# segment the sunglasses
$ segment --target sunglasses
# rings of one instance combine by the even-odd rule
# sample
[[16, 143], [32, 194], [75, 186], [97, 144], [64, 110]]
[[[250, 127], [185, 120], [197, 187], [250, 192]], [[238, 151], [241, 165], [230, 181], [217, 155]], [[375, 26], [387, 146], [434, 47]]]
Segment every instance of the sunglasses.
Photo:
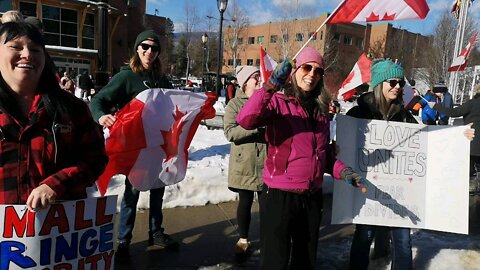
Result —
[[406, 81], [402, 79], [400, 80], [390, 79], [392, 80], [386, 80], [386, 82], [388, 82], [391, 88], [392, 86], [392, 88], [395, 87], [398, 83], [400, 87], [404, 87], [406, 83]]
[[314, 75], [319, 76], [323, 76], [324, 74], [324, 70], [322, 68], [318, 68], [311, 66], [313, 65], [307, 64], [305, 64], [301, 66], [301, 68], [305, 73], [309, 73], [313, 70], [312, 69], [314, 70]]
[[152, 52], [154, 53], [159, 51], [160, 49], [160, 47], [155, 45], [151, 45], [144, 43], [140, 43], [139, 46], [141, 46], [142, 49], [146, 51], [149, 49], [151, 49], [151, 53]]
[[252, 75], [248, 78], [251, 79], [249, 78], [254, 79], [256, 79], [254, 80], [259, 81], [260, 77], [260, 74], [257, 73]]

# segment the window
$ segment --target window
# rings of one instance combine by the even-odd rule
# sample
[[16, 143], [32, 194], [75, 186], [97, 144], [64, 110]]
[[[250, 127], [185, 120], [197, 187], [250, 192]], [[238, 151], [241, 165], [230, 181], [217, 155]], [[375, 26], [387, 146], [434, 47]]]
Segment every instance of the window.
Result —
[[[13, 9], [12, 5], [12, 1], [0, 1], [0, 10], [1, 12], [5, 12], [9, 10], [12, 10]], [[20, 4], [21, 6], [21, 3]]]
[[233, 66], [233, 59], [228, 59], [228, 66]]
[[236, 59], [236, 66], [238, 66], [243, 65], [241, 63], [241, 59]]
[[[24, 16], [29, 17], [27, 16], [32, 16], [36, 17], [37, 16], [36, 7], [36, 3], [22, 2], [20, 2], [20, 11]], [[10, 1], [0, 1], [3, 2], [12, 2]]]
[[356, 38], [356, 42], [355, 42], [357, 47], [361, 49], [362, 47], [363, 49], [363, 39], [361, 38]]
[[323, 38], [323, 31], [321, 31], [320, 34], [320, 40], [324, 39]]
[[95, 34], [94, 19], [95, 18], [94, 14], [88, 13], [87, 14], [85, 18], [85, 22], [83, 28], [82, 43], [82, 47], [85, 48], [90, 49], [94, 49], [95, 39], [94, 40], [95, 37], [94, 32]]
[[282, 39], [283, 37], [283, 41], [288, 42], [288, 34], [283, 34]]
[[338, 42], [340, 42], [340, 34], [339, 33], [335, 33], [333, 37], [333, 41]]
[[247, 59], [247, 65], [251, 65], [249, 66], [253, 65], [253, 59]]
[[264, 36], [258, 36], [257, 41], [258, 44], [263, 44], [264, 42]]
[[248, 44], [254, 44], [255, 38], [253, 37], [249, 37], [248, 40]]
[[303, 35], [304, 37], [303, 33], [296, 33], [296, 41], [303, 41]]
[[352, 37], [348, 35], [344, 35], [343, 43], [347, 45], [352, 45], [353, 43], [353, 39]]
[[240, 36], [237, 40], [237, 44], [241, 45], [242, 43], [243, 45], [243, 38], [241, 37]]
[[256, 59], [255, 64], [256, 66], [260, 66], [260, 59]]
[[270, 38], [270, 43], [276, 43], [278, 38], [278, 36], [276, 35], [271, 35]]
[[[45, 40], [47, 45], [53, 45], [69, 47], [77, 47], [78, 20], [77, 11], [75, 10], [65, 9], [51, 6], [43, 5], [42, 8]], [[93, 29], [87, 29], [86, 36], [91, 39], [92, 46], [93, 44]], [[93, 13], [89, 18], [87, 23], [93, 23]], [[93, 24], [89, 26], [93, 28]]]
[[313, 36], [312, 40], [315, 41], [317, 38], [317, 34], [316, 34], [313, 32], [309, 32], [308, 37], [309, 35], [309, 38]]

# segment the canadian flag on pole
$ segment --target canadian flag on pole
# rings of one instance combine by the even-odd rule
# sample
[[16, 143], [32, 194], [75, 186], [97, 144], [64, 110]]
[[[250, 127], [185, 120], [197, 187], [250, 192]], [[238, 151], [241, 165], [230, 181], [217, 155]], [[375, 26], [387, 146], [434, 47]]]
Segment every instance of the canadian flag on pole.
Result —
[[147, 89], [139, 94], [115, 115], [117, 119], [111, 128], [105, 130], [106, 150], [109, 157], [109, 162], [104, 172], [97, 181], [98, 189], [103, 196], [106, 192], [109, 181], [114, 174], [123, 174], [127, 176], [134, 188], [143, 191], [177, 183], [185, 178], [188, 158], [188, 148], [201, 120], [215, 117], [213, 105], [216, 99], [215, 95], [195, 93], [181, 90], [157, 89]]
[[269, 56], [265, 51], [261, 45], [260, 48], [260, 67], [261, 83], [264, 83], [268, 81], [274, 70], [278, 64], [278, 63]]
[[463, 71], [466, 67], [467, 63], [467, 59], [474, 44], [476, 40], [476, 37], [478, 33], [475, 33], [475, 34], [465, 48], [461, 51], [460, 55], [453, 59], [453, 61], [451, 65], [448, 69], [449, 72]]
[[363, 22], [387, 21], [398, 20], [402, 20], [423, 19], [427, 16], [429, 9], [426, 0], [344, 0], [332, 14], [328, 22], [330, 24], [342, 23]]
[[339, 100], [349, 100], [355, 93], [355, 88], [361, 85], [370, 81], [371, 79], [371, 70], [370, 72], [372, 60], [367, 57], [364, 52], [359, 58], [357, 62], [354, 66], [352, 70], [347, 77], [339, 90], [338, 96]]

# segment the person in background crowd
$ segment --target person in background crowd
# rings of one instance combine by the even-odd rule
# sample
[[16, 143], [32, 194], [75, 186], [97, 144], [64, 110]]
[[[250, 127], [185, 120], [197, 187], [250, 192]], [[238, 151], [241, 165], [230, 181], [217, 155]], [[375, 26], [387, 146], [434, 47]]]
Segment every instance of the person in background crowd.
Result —
[[86, 187], [91, 186], [105, 169], [108, 159], [105, 150], [104, 139], [97, 124], [93, 120], [87, 106], [61, 89], [46, 61], [46, 52], [43, 38], [34, 26], [23, 22], [9, 22], [0, 25], [0, 137], [0, 149], [2, 160], [0, 179], [0, 204], [26, 204], [29, 210], [44, 208], [58, 200], [73, 200], [87, 198]]
[[453, 99], [447, 88], [444, 84], [438, 84], [433, 87], [432, 92], [428, 92], [423, 99], [422, 97], [419, 101], [422, 107], [422, 122], [427, 125], [448, 125], [448, 121], [449, 117], [432, 109], [431, 104], [435, 104], [442, 103], [444, 107], [449, 108], [453, 108]]
[[[253, 94], [237, 116], [237, 122], [244, 128], [249, 130], [266, 126], [267, 156], [263, 173], [264, 187], [260, 195], [261, 249], [260, 269], [287, 269], [288, 265], [293, 269], [314, 269], [316, 260], [318, 236], [322, 213], [322, 191], [323, 175], [328, 172], [336, 178], [345, 179], [358, 188], [366, 182], [363, 178], [334, 157], [335, 153], [334, 147], [329, 144], [330, 138], [329, 114], [330, 95], [323, 86], [324, 62], [322, 57], [314, 48], [306, 47], [298, 55], [295, 69], [291, 60], [287, 59], [277, 66], [269, 82]], [[277, 92], [283, 88], [283, 93]], [[291, 76], [291, 83], [287, 83]]]
[[226, 103], [227, 105], [229, 101], [235, 97], [237, 86], [237, 79], [234, 77], [232, 77], [230, 81], [227, 85], [226, 98]]
[[92, 89], [94, 89], [94, 85], [88, 73], [88, 71], [84, 71], [79, 77], [78, 86], [80, 89], [80, 98], [84, 99], [84, 100], [88, 98], [90, 96], [91, 90]]
[[[439, 84], [441, 85], [435, 85], [433, 89], [433, 92], [439, 97], [440, 97], [442, 107], [451, 109], [452, 107], [453, 109], [453, 99], [452, 95], [448, 92], [448, 88], [443, 84]], [[445, 114], [441, 112], [439, 114], [438, 125], [448, 125], [449, 118], [450, 117]]]
[[[448, 103], [432, 104], [429, 105], [434, 107], [432, 108], [442, 114], [446, 115], [448, 117], [458, 117], [462, 116], [464, 124], [473, 123], [472, 128], [475, 129], [480, 126], [480, 85], [476, 85], [475, 89], [476, 93], [472, 99], [461, 105], [457, 107], [448, 107]], [[471, 194], [480, 194], [480, 137], [474, 137], [470, 145], [470, 159], [475, 171], [475, 178], [474, 185], [470, 189]]]
[[[167, 88], [171, 90], [172, 86], [165, 75], [161, 72], [161, 63], [159, 58], [160, 50], [160, 37], [152, 30], [147, 30], [138, 34], [133, 47], [134, 53], [130, 59], [128, 66], [124, 67], [111, 79], [107, 85], [92, 98], [90, 105], [94, 118], [105, 128], [109, 128], [115, 123], [116, 119], [110, 112], [116, 108], [121, 109], [140, 93], [149, 88]], [[134, 189], [127, 178], [125, 181], [125, 190], [121, 204], [119, 225], [118, 232], [118, 244], [117, 253], [115, 257], [122, 262], [128, 262], [129, 256], [129, 247], [135, 222], [137, 204], [139, 199], [140, 191]], [[150, 190], [149, 231], [148, 244], [159, 246], [165, 248], [174, 248], [178, 247], [178, 242], [165, 233], [162, 227], [163, 218], [162, 207], [165, 187]]]
[[[357, 101], [359, 106], [354, 107], [348, 111], [347, 115], [358, 118], [367, 119], [372, 119], [388, 121], [414, 123], [418, 123], [410, 112], [404, 108], [402, 96], [405, 83], [404, 68], [399, 64], [394, 62], [389, 59], [384, 59], [373, 61], [371, 69], [371, 87], [373, 91], [360, 96]], [[369, 225], [357, 224], [352, 243], [350, 257], [350, 269], [357, 270], [368, 269], [371, 243], [375, 235], [378, 230], [388, 230], [393, 244], [392, 251], [392, 269], [400, 269], [405, 270], [412, 269], [412, 249], [410, 233], [410, 228], [389, 227]], [[468, 129], [465, 135], [470, 141], [473, 137], [473, 130]]]
[[23, 22], [24, 20], [22, 15], [19, 11], [15, 10], [10, 10], [8, 11], [7, 11], [2, 15], [1, 20], [0, 20], [2, 24], [4, 24], [8, 22]]
[[260, 128], [252, 130], [247, 130], [238, 125], [236, 118], [239, 112], [252, 94], [259, 85], [259, 77], [260, 73], [258, 68], [251, 66], [237, 66], [236, 71], [237, 77], [241, 86], [237, 91], [236, 96], [228, 104], [225, 111], [224, 122], [224, 131], [226, 138], [231, 142], [228, 179], [228, 185], [229, 189], [239, 194], [239, 201], [237, 209], [237, 219], [240, 238], [236, 244], [236, 254], [246, 254], [249, 247], [248, 236], [251, 218], [251, 208], [254, 198], [255, 191], [259, 195], [263, 187], [262, 173], [265, 159], [266, 149], [265, 135], [264, 128]]
[[60, 84], [61, 86], [65, 86], [66, 81], [69, 80], [68, 72], [66, 71], [62, 73], [64, 74], [63, 75], [60, 80]]

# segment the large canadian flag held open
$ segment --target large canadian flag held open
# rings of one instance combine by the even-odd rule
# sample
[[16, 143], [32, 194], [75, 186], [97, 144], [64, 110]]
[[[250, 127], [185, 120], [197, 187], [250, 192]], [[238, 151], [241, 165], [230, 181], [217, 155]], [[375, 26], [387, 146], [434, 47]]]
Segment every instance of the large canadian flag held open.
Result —
[[214, 94], [194, 93], [182, 90], [158, 89], [148, 89], [142, 92], [115, 115], [117, 120], [111, 128], [105, 131], [106, 145], [109, 162], [105, 171], [96, 182], [101, 194], [105, 195], [110, 178], [116, 174], [125, 174], [135, 189], [143, 191], [177, 183], [185, 178], [188, 158], [188, 148], [199, 124], [202, 119], [214, 118], [215, 114], [213, 106], [216, 98]]
[[423, 19], [427, 16], [429, 9], [426, 0], [344, 0], [332, 15], [327, 23], [332, 24], [340, 23], [363, 22], [387, 21], [398, 20], [402, 20]]

